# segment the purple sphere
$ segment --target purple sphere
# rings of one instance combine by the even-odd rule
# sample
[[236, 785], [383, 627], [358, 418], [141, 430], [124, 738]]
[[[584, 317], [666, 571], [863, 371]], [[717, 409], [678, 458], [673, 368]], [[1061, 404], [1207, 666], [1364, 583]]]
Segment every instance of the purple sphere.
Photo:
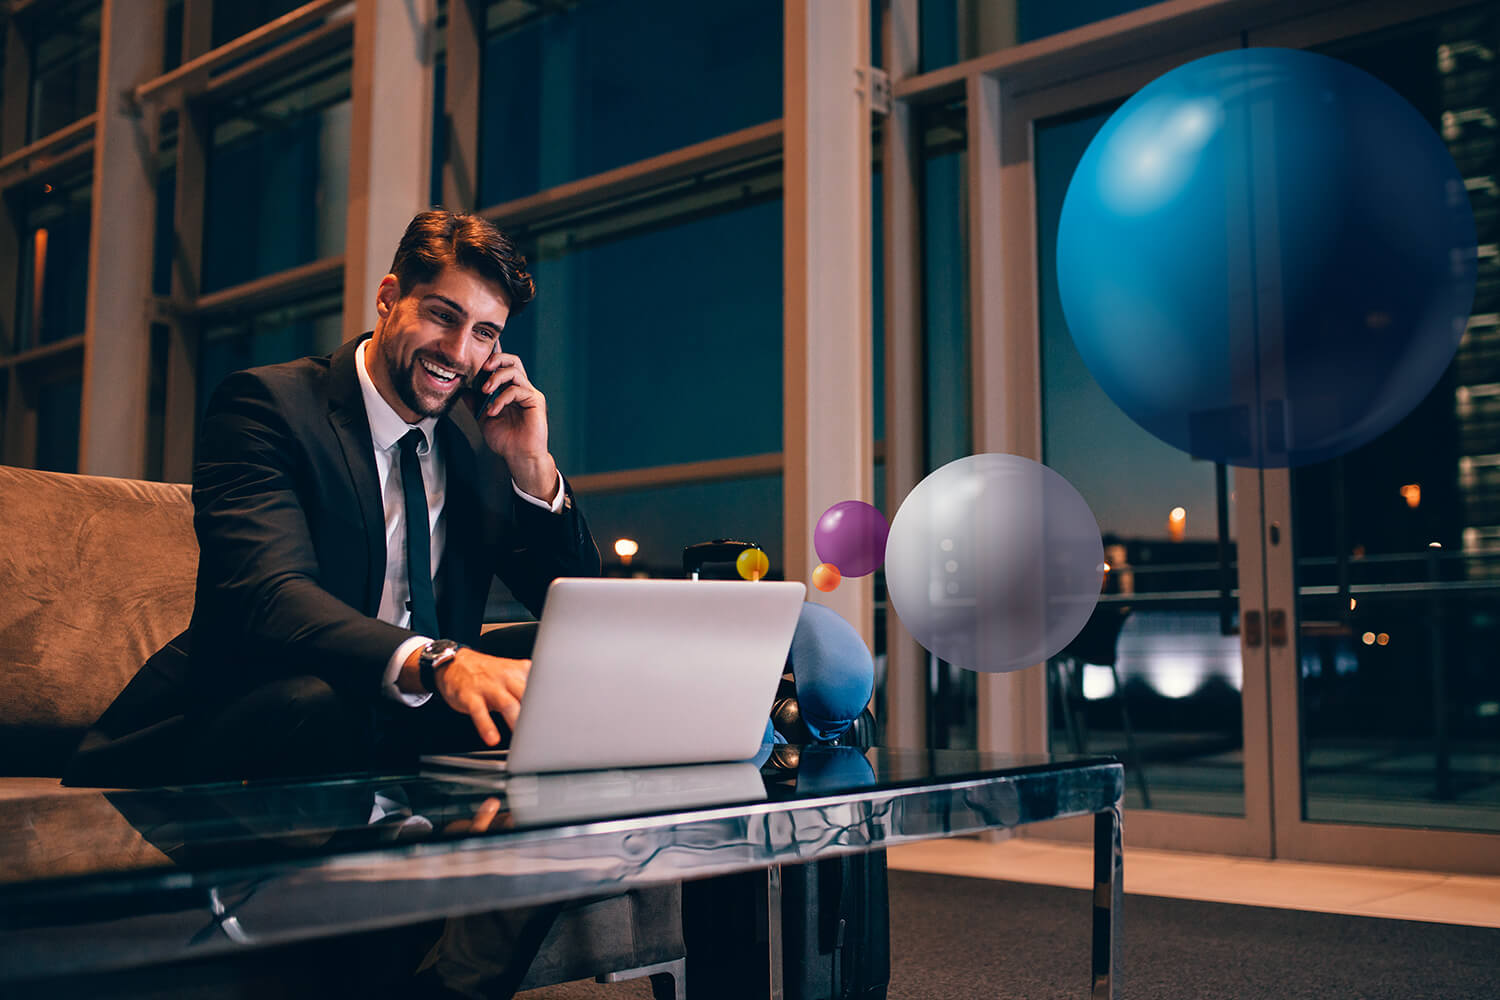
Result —
[[836, 566], [844, 577], [859, 577], [874, 572], [884, 561], [889, 525], [885, 517], [873, 506], [860, 500], [841, 501], [827, 509], [818, 520], [814, 533], [814, 546], [820, 560]]

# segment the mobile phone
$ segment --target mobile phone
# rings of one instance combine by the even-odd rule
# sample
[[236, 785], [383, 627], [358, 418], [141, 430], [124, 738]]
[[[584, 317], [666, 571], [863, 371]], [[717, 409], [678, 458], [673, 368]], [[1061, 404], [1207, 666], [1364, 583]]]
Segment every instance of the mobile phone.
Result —
[[[494, 373], [481, 368], [474, 381], [469, 388], [474, 401], [473, 413], [477, 419], [483, 419], [483, 414], [509, 383], [503, 383], [492, 392], [486, 394], [479, 391], [479, 386]], [[491, 357], [500, 350], [500, 343], [497, 336], [491, 351]]]

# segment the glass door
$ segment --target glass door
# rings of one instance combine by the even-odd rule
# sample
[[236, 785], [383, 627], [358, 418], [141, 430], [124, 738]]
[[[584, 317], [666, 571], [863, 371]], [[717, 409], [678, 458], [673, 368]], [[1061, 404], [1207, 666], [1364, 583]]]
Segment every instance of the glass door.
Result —
[[1500, 871], [1500, 489], [1500, 110], [1500, 10], [1492, 4], [1454, 5], [1432, 16], [1392, 21], [1389, 12], [1310, 18], [1248, 35], [1249, 45], [1308, 49], [1339, 58], [1380, 79], [1407, 99], [1440, 133], [1463, 176], [1478, 227], [1478, 284], [1470, 322], [1455, 359], [1431, 393], [1402, 423], [1366, 446], [1331, 462], [1266, 475], [1267, 527], [1285, 540], [1267, 548], [1269, 614], [1285, 613], [1287, 643], [1271, 650], [1275, 849], [1278, 856], [1468, 871]]
[[1069, 181], [1087, 145], [1116, 107], [1147, 82], [1181, 62], [1238, 45], [1237, 38], [1225, 38], [1200, 49], [1019, 97], [1004, 104], [1004, 114], [1021, 119], [1030, 135], [1028, 183], [1010, 186], [1003, 197], [1029, 199], [1035, 214], [1035, 317], [1027, 317], [1028, 303], [1015, 304], [1013, 322], [1032, 325], [1039, 339], [1042, 459], [1079, 489], [1100, 523], [1108, 569], [1099, 607], [1079, 638], [1046, 664], [1048, 744], [1053, 752], [1110, 752], [1126, 761], [1130, 840], [1137, 845], [1270, 856], [1271, 840], [1266, 652], [1258, 634], [1241, 627], [1262, 605], [1260, 482], [1257, 474], [1200, 461], [1161, 442], [1131, 421], [1104, 393], [1076, 353], [1059, 298], [1055, 262], [1057, 227]]

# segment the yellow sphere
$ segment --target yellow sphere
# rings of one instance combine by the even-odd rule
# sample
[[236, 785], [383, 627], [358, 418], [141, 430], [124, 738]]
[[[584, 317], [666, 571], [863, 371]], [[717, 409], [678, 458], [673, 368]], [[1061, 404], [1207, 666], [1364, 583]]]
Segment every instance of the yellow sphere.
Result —
[[752, 548], [741, 552], [736, 560], [736, 567], [742, 578], [754, 582], [765, 576], [769, 569], [769, 559], [763, 551], [757, 548]]
[[812, 574], [813, 585], [819, 590], [825, 592], [830, 592], [837, 588], [841, 581], [841, 574], [837, 567], [829, 563], [822, 563], [816, 567]]

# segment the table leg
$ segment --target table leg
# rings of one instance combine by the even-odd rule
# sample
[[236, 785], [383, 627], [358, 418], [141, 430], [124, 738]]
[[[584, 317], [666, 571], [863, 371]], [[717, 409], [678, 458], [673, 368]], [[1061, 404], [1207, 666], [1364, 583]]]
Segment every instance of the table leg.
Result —
[[1122, 817], [1123, 800], [1117, 800], [1111, 808], [1094, 815], [1094, 890], [1092, 946], [1092, 981], [1091, 1000], [1116, 1000], [1119, 988], [1121, 921], [1123, 894], [1123, 852]]
[[784, 1000], [782, 916], [782, 866], [773, 864], [766, 871], [766, 890], [760, 902], [764, 908], [760, 916], [766, 929], [767, 948], [766, 953], [768, 994], [769, 1000]]

